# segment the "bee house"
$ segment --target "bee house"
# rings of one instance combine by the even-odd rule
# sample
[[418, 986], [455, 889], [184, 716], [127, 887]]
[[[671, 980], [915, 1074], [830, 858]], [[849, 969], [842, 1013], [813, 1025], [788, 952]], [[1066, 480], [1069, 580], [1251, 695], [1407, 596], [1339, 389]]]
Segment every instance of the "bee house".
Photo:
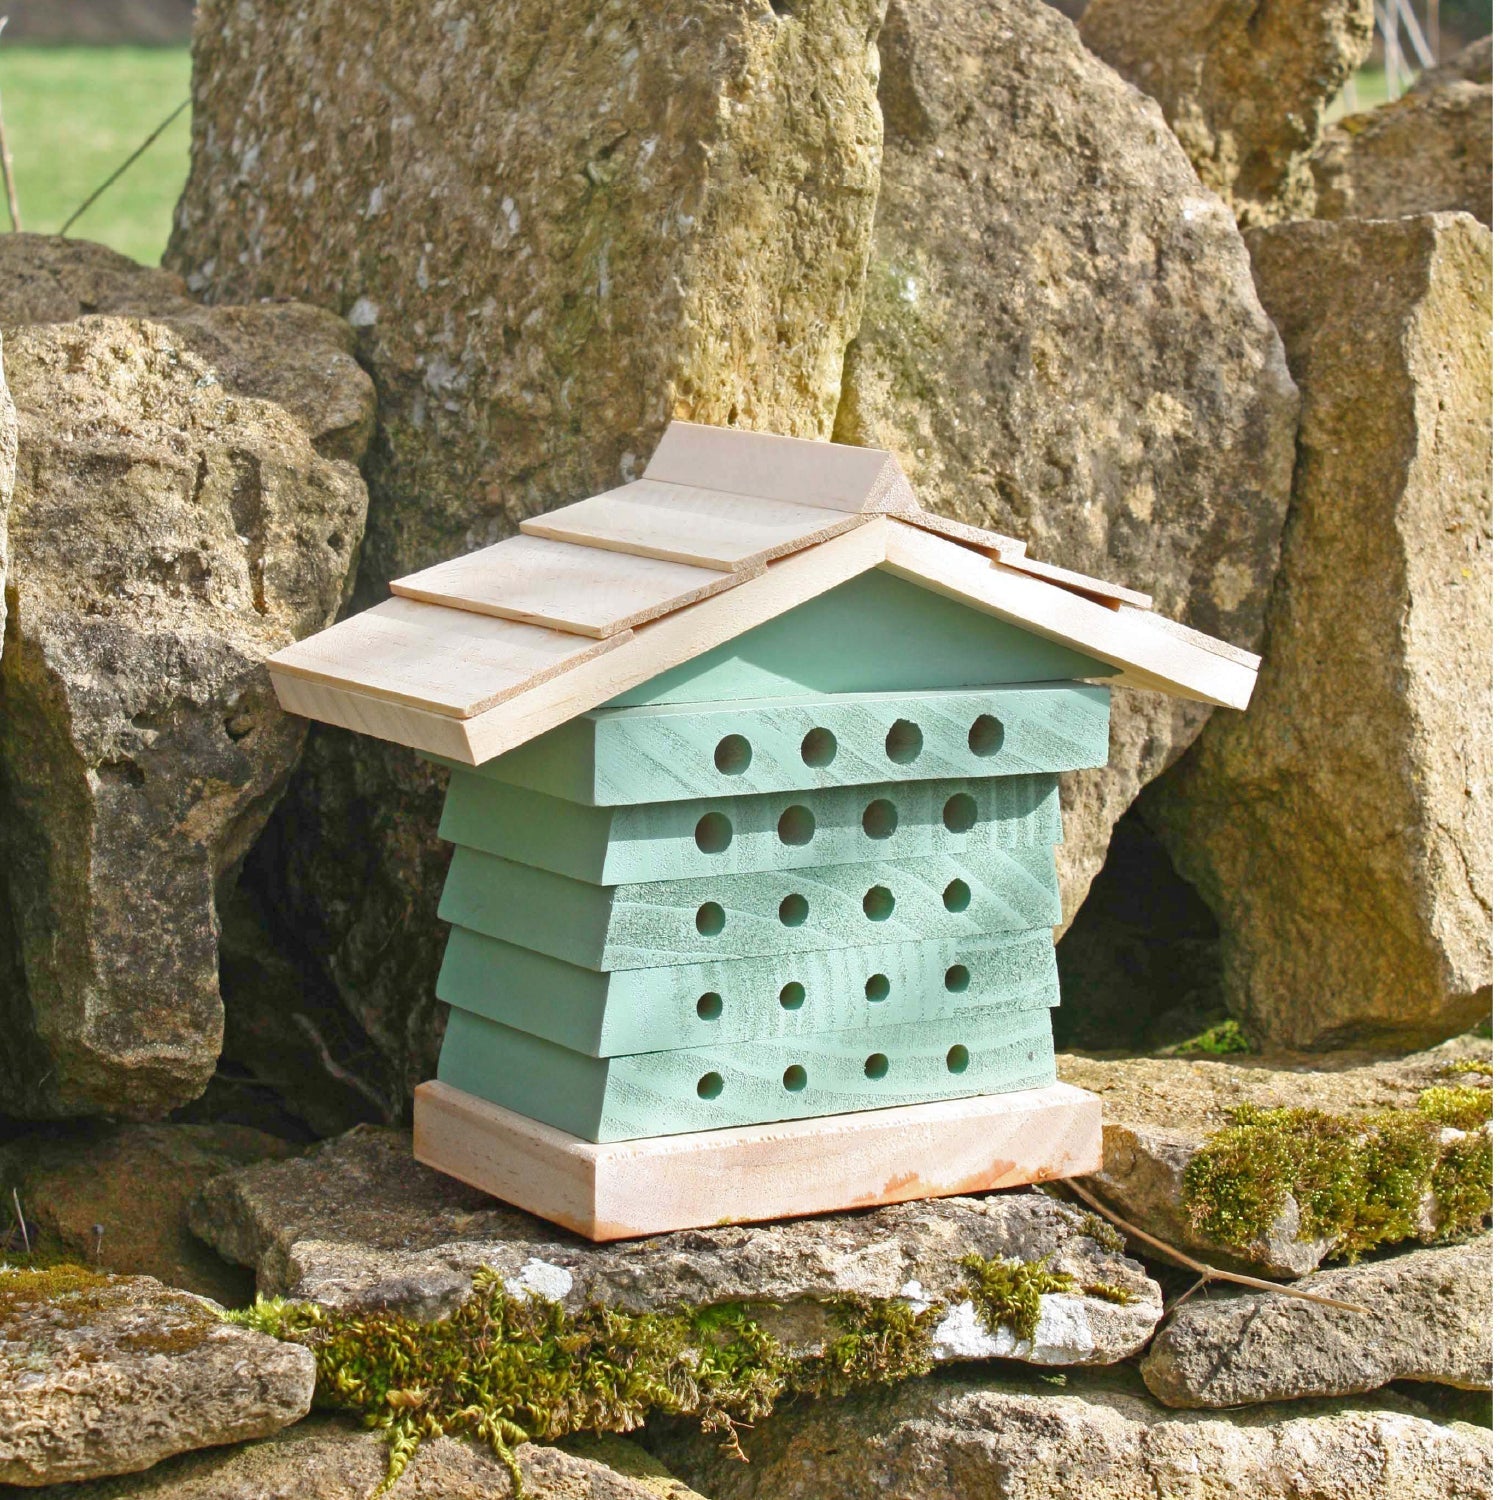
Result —
[[412, 746], [452, 768], [439, 834], [455, 847], [438, 915], [452, 925], [436, 993], [451, 1007], [437, 1075], [415, 1098], [415, 1154], [433, 1166], [597, 1240], [989, 1189], [1095, 1170], [1101, 1156], [1098, 1100], [1055, 1079], [1050, 1016], [1059, 999], [1052, 931], [1061, 918], [1054, 851], [1063, 836], [1058, 777], [1108, 762], [1111, 683], [1242, 708], [1255, 682], [1257, 658], [1153, 614], [1149, 597], [1027, 558], [1024, 543], [923, 513], [893, 458], [883, 452], [673, 422], [640, 480], [523, 523], [519, 536], [395, 582], [392, 599], [279, 653], [270, 669], [286, 709]]

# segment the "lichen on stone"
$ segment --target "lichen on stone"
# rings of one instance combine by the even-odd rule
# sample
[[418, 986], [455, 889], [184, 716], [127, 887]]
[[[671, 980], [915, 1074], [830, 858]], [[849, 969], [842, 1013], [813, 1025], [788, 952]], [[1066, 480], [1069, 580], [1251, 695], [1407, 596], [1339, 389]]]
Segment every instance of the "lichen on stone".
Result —
[[[1389, 1110], [1363, 1117], [1338, 1116], [1315, 1108], [1264, 1109], [1244, 1105], [1231, 1112], [1229, 1126], [1212, 1134], [1188, 1164], [1183, 1181], [1183, 1208], [1193, 1232], [1207, 1240], [1241, 1252], [1269, 1233], [1291, 1199], [1297, 1204], [1299, 1239], [1330, 1241], [1332, 1255], [1354, 1260], [1378, 1245], [1416, 1239], [1429, 1244], [1477, 1232], [1491, 1210], [1492, 1190], [1488, 1134], [1473, 1128], [1488, 1116], [1488, 1090], [1444, 1088], [1424, 1092], [1416, 1108]], [[1470, 1124], [1469, 1133], [1443, 1138], [1456, 1119]]]

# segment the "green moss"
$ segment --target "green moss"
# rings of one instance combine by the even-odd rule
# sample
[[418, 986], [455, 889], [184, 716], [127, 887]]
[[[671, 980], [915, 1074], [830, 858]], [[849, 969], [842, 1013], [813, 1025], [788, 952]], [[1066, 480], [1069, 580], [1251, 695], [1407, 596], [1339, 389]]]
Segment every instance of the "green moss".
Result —
[[1068, 1293], [1076, 1290], [1076, 1281], [1070, 1274], [1051, 1271], [1043, 1261], [1029, 1262], [997, 1256], [988, 1260], [976, 1255], [967, 1255], [959, 1261], [965, 1277], [965, 1289], [984, 1327], [994, 1335], [1009, 1327], [1018, 1340], [1034, 1340], [1040, 1314], [1040, 1299], [1046, 1293]]
[[1119, 1305], [1127, 1305], [1136, 1300], [1135, 1294], [1125, 1287], [1114, 1283], [1104, 1283], [1096, 1282], [1085, 1284], [1081, 1289], [1084, 1296], [1089, 1297]]
[[1077, 1226], [1078, 1232], [1091, 1238], [1102, 1248], [1109, 1252], [1122, 1253], [1126, 1250], [1126, 1240], [1117, 1228], [1099, 1215], [1090, 1210], [1082, 1214]]
[[1249, 1040], [1244, 1034], [1237, 1020], [1231, 1018], [1220, 1022], [1208, 1028], [1196, 1036], [1167, 1049], [1167, 1055], [1178, 1056], [1200, 1055], [1221, 1056], [1250, 1053], [1254, 1050]]
[[832, 1303], [829, 1312], [840, 1333], [827, 1343], [821, 1355], [790, 1370], [789, 1387], [801, 1393], [822, 1396], [839, 1396], [859, 1386], [884, 1386], [932, 1371], [931, 1333], [947, 1309], [941, 1302], [918, 1312], [903, 1300], [847, 1297]]
[[[1300, 1238], [1331, 1240], [1333, 1255], [1352, 1259], [1378, 1245], [1417, 1238], [1429, 1241], [1472, 1233], [1490, 1211], [1489, 1142], [1481, 1134], [1443, 1145], [1439, 1128], [1450, 1119], [1476, 1120], [1480, 1090], [1428, 1090], [1416, 1109], [1392, 1110], [1361, 1118], [1338, 1116], [1315, 1109], [1236, 1109], [1227, 1128], [1212, 1134], [1185, 1169], [1183, 1203], [1188, 1222], [1196, 1233], [1231, 1250], [1244, 1251], [1270, 1230], [1290, 1194], [1300, 1207]], [[1434, 1193], [1439, 1209], [1435, 1228], [1422, 1230], [1422, 1209], [1428, 1193]]]
[[1470, 1076], [1493, 1077], [1493, 1067], [1491, 1062], [1478, 1059], [1451, 1062], [1445, 1065], [1442, 1070], [1443, 1075], [1451, 1077]]
[[1493, 1117], [1493, 1095], [1491, 1089], [1467, 1086], [1439, 1086], [1424, 1091], [1419, 1098], [1416, 1108], [1424, 1117], [1443, 1127], [1467, 1131], [1479, 1130]]

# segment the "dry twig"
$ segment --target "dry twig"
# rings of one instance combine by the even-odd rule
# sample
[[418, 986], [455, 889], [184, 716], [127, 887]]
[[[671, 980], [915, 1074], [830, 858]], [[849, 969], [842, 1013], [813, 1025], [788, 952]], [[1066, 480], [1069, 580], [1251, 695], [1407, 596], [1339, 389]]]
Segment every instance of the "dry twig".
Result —
[[130, 156], [101, 183], [70, 216], [58, 232], [60, 237], [65, 237], [72, 226], [99, 198], [105, 191], [117, 181], [191, 103], [191, 96], [181, 102], [141, 143]]
[[1219, 1269], [1190, 1256], [1132, 1224], [1115, 1213], [1073, 1179], [1065, 1179], [1065, 1185], [1093, 1210], [1109, 1220], [1122, 1230], [1150, 1247], [1164, 1257], [1198, 1274], [1201, 1280], [1171, 1304], [1176, 1306], [1206, 1283], [1219, 1280], [1351, 1312], [1368, 1313], [1369, 1309], [1359, 1305], [1305, 1291], [1267, 1280]]

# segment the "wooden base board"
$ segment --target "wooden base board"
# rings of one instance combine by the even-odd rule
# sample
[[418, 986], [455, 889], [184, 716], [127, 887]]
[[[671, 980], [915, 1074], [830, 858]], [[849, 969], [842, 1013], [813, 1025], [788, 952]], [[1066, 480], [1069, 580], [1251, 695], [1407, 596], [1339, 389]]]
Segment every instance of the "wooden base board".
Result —
[[760, 1221], [1005, 1188], [1097, 1171], [1102, 1163], [1101, 1106], [1097, 1096], [1059, 1082], [1043, 1089], [611, 1144], [593, 1144], [437, 1081], [416, 1090], [414, 1151], [419, 1161], [593, 1240], [606, 1241], [713, 1224]]

